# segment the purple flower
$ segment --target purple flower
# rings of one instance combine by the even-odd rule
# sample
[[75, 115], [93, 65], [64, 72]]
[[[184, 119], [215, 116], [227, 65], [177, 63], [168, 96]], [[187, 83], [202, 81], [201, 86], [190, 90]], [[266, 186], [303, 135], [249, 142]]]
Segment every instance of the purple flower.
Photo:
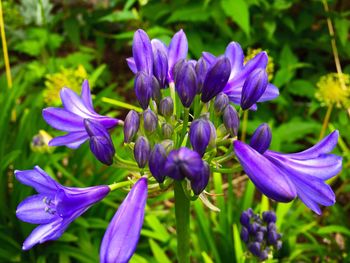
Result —
[[152, 110], [148, 109], [143, 112], [143, 119], [144, 127], [145, 131], [149, 133], [153, 133], [157, 129], [158, 125], [158, 118], [157, 116]]
[[173, 114], [174, 109], [174, 105], [173, 101], [171, 97], [164, 97], [160, 102], [159, 107], [159, 111], [161, 115], [167, 118], [171, 117]]
[[262, 153], [263, 154], [270, 146], [272, 135], [270, 127], [265, 123], [263, 123], [255, 130], [250, 141], [250, 146], [260, 153]]
[[228, 105], [225, 109], [223, 113], [223, 121], [226, 129], [233, 137], [237, 136], [238, 132], [239, 124], [239, 118], [238, 114], [236, 110], [232, 105]]
[[198, 152], [201, 156], [203, 156], [209, 143], [211, 136], [211, 127], [208, 120], [204, 119], [205, 118], [201, 118], [193, 121], [191, 124], [189, 132], [189, 136], [191, 144], [194, 150]]
[[138, 113], [133, 110], [131, 110], [127, 115], [124, 121], [124, 142], [126, 143], [130, 143], [135, 135], [136, 135], [139, 129], [140, 123], [140, 119]]
[[[321, 214], [319, 205], [330, 206], [335, 203], [335, 196], [330, 186], [324, 182], [340, 172], [342, 165], [342, 157], [330, 153], [337, 144], [338, 136], [338, 131], [334, 131], [314, 146], [302, 152], [289, 154], [285, 154], [267, 150], [259, 153], [256, 149], [260, 150], [266, 147], [257, 147], [258, 143], [253, 144], [254, 148], [242, 142], [238, 141], [234, 141], [234, 150], [244, 170], [259, 190], [270, 198], [280, 202], [288, 202], [292, 200], [297, 196], [312, 210], [316, 213]], [[270, 136], [260, 136], [262, 146], [270, 144], [263, 140], [270, 140]]]
[[221, 114], [229, 103], [229, 99], [227, 95], [225, 93], [221, 92], [216, 97], [214, 103], [214, 109], [216, 113]]
[[147, 197], [147, 178], [141, 178], [132, 188], [118, 209], [111, 221], [102, 240], [100, 251], [100, 263], [123, 262], [128, 262], [134, 253], [139, 239], [144, 219], [145, 208]]
[[191, 105], [193, 101], [196, 94], [197, 84], [196, 75], [195, 70], [192, 64], [188, 62], [183, 62], [179, 67], [177, 73], [176, 71], [175, 87], [179, 97], [184, 107], [189, 108]]
[[151, 152], [149, 160], [149, 168], [152, 174], [159, 183], [163, 182], [165, 178], [164, 167], [167, 159], [167, 155], [164, 146], [161, 144], [156, 144]]
[[63, 104], [63, 108], [50, 107], [43, 110], [43, 117], [47, 123], [56, 129], [68, 132], [66, 135], [57, 137], [48, 142], [50, 146], [60, 146], [65, 145], [70, 148], [74, 149], [77, 148], [89, 138], [89, 136], [84, 125], [84, 119], [91, 119], [98, 122], [107, 130], [116, 126], [119, 122], [119, 120], [105, 116], [100, 115], [95, 112], [93, 108], [90, 89], [87, 79], [82, 84], [81, 98], [75, 92], [68, 88], [62, 88], [60, 92], [61, 99]]
[[[242, 90], [244, 84], [249, 75], [256, 69], [261, 69], [266, 70], [268, 59], [268, 57], [265, 51], [259, 53], [253, 58], [244, 64], [244, 55], [242, 49], [239, 44], [235, 42], [231, 42], [227, 47], [225, 52], [225, 56], [230, 60], [231, 68], [231, 73], [228, 81], [223, 91], [225, 93], [229, 96], [231, 102], [235, 104], [240, 105], [241, 102]], [[279, 91], [277, 87], [276, 87], [269, 82], [263, 95], [259, 98], [257, 102], [262, 102], [274, 99], [279, 96]], [[203, 52], [203, 58], [211, 65], [215, 62], [217, 58], [211, 54], [207, 52]], [[251, 109], [255, 109], [257, 105], [253, 105]]]
[[139, 136], [135, 143], [134, 150], [134, 157], [139, 167], [139, 168], [143, 168], [146, 166], [149, 159], [150, 152], [151, 150], [149, 142], [146, 137], [141, 136]]
[[147, 109], [150, 100], [152, 96], [154, 83], [153, 82], [153, 77], [152, 77], [148, 75], [143, 71], [139, 71], [136, 75], [134, 83], [134, 90], [138, 101], [143, 110]]
[[84, 123], [86, 130], [90, 137], [90, 147], [91, 151], [95, 156], [98, 160], [107, 165], [113, 165], [113, 158], [115, 153], [115, 149], [111, 138], [107, 130], [100, 123], [90, 119], [84, 119]]
[[17, 217], [22, 221], [34, 224], [39, 224], [25, 240], [22, 249], [27, 250], [39, 243], [43, 243], [50, 240], [56, 240], [62, 235], [71, 222], [82, 214], [95, 203], [103, 199], [109, 193], [110, 189], [108, 186], [97, 186], [84, 188], [64, 187], [47, 175], [40, 167], [36, 166], [33, 170], [15, 171], [16, 179], [24, 184], [32, 187], [39, 193], [27, 198], [18, 205], [16, 213]]
[[187, 57], [188, 48], [188, 44], [186, 36], [182, 29], [177, 32], [170, 41], [169, 48], [164, 43], [157, 39], [150, 41], [148, 35], [142, 30], [140, 29], [135, 32], [133, 46], [133, 57], [127, 59], [127, 63], [132, 72], [136, 74], [139, 71], [144, 71], [150, 75], [154, 74], [162, 88], [164, 88], [166, 84], [174, 81], [173, 68], [178, 61]]

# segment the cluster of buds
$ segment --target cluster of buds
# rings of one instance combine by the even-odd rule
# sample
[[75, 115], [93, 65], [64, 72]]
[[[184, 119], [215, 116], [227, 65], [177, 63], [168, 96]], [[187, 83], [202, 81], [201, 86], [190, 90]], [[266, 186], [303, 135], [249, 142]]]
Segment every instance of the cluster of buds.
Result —
[[272, 211], [266, 211], [262, 213], [262, 218], [257, 214], [255, 214], [251, 208], [250, 208], [241, 214], [240, 221], [242, 225], [241, 234], [241, 239], [246, 245], [251, 254], [257, 257], [261, 260], [266, 260], [269, 256], [270, 252], [274, 249], [278, 250], [282, 247], [281, 234], [278, 233], [275, 225], [276, 221], [276, 214]]

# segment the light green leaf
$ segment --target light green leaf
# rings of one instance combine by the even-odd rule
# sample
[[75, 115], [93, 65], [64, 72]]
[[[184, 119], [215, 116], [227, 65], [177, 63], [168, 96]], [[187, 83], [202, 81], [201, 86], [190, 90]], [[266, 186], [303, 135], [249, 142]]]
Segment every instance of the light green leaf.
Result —
[[250, 34], [250, 23], [249, 8], [245, 0], [221, 0], [221, 5], [224, 11], [233, 21], [237, 23], [240, 28], [249, 36]]

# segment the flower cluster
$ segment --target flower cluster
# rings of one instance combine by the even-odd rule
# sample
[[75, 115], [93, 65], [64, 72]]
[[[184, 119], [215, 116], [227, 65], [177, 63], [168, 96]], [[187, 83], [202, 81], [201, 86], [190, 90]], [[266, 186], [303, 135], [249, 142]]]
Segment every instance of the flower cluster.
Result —
[[[25, 241], [23, 248], [28, 250], [35, 244], [58, 238], [73, 220], [82, 214], [92, 205], [101, 200], [110, 192], [135, 183], [113, 218], [102, 241], [100, 252], [100, 262], [127, 262], [135, 251], [143, 223], [148, 188], [158, 192], [166, 191], [174, 185], [176, 218], [181, 214], [182, 208], [176, 205], [187, 203], [198, 198], [210, 208], [214, 207], [206, 197], [211, 172], [224, 173], [235, 173], [237, 169], [231, 167], [237, 159], [242, 168], [259, 190], [268, 197], [279, 202], [288, 202], [298, 197], [317, 214], [322, 213], [319, 205], [328, 206], [335, 204], [335, 196], [332, 189], [324, 182], [341, 171], [342, 158], [330, 153], [337, 144], [338, 132], [333, 132], [313, 147], [300, 153], [284, 154], [269, 150], [273, 134], [267, 124], [260, 125], [253, 134], [249, 145], [239, 140], [240, 116], [244, 111], [257, 109], [257, 103], [273, 99], [279, 95], [278, 89], [270, 83], [267, 72], [268, 58], [266, 52], [259, 52], [250, 59], [245, 59], [239, 43], [231, 42], [223, 55], [215, 56], [205, 51], [198, 60], [187, 59], [188, 45], [185, 33], [181, 30], [174, 35], [168, 46], [157, 39], [150, 39], [144, 30], [138, 29], [133, 36], [132, 57], [126, 60], [135, 77], [134, 89], [140, 108], [133, 106], [123, 121], [98, 114], [93, 107], [88, 81], [83, 81], [81, 97], [69, 88], [63, 88], [60, 92], [63, 108], [47, 108], [43, 110], [43, 118], [51, 127], [68, 133], [51, 139], [49, 146], [65, 146], [75, 149], [88, 140], [91, 151], [101, 163], [130, 170], [131, 180], [106, 186], [96, 186], [84, 188], [64, 187], [53, 180], [38, 167], [33, 170], [15, 172], [19, 181], [35, 188], [38, 193], [22, 202], [17, 209], [17, 217], [29, 223], [40, 224]], [[265, 258], [268, 246], [280, 247], [279, 235], [275, 231], [273, 212], [265, 213], [262, 221], [249, 210], [242, 217], [243, 230], [242, 235], [251, 252], [261, 258]], [[123, 126], [124, 136], [124, 148], [130, 158], [123, 159], [113, 145], [113, 129], [118, 125]], [[191, 214], [183, 208], [184, 216]], [[180, 255], [185, 257], [186, 253], [182, 251]], [[189, 248], [181, 244], [181, 249]]]
[[275, 225], [276, 219], [276, 214], [272, 211], [266, 211], [262, 213], [262, 219], [259, 214], [255, 214], [251, 208], [241, 213], [240, 222], [242, 226], [240, 235], [243, 242], [247, 245], [248, 249], [253, 255], [257, 257], [262, 261], [268, 259], [269, 255], [274, 247], [277, 251], [282, 247], [281, 234], [278, 233]]

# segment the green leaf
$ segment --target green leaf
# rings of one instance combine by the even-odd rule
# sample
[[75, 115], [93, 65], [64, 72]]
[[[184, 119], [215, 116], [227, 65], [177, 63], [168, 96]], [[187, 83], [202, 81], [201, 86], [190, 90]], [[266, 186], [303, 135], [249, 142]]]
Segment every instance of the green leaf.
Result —
[[171, 262], [162, 249], [153, 239], [149, 239], [149, 241], [150, 247], [155, 258], [158, 262], [165, 263], [171, 263]]
[[287, 85], [287, 89], [291, 94], [303, 97], [306, 97], [311, 99], [314, 98], [315, 90], [315, 86], [309, 81], [301, 79], [296, 79], [298, 80], [294, 80]]
[[221, 5], [223, 9], [227, 16], [231, 17], [233, 21], [237, 23], [240, 28], [249, 36], [250, 34], [250, 23], [249, 8], [245, 0], [221, 0]]
[[342, 46], [345, 46], [347, 42], [348, 38], [348, 34], [350, 25], [350, 21], [349, 20], [345, 18], [340, 18], [342, 19], [335, 19], [335, 25], [336, 33], [335, 33], [338, 37]]
[[234, 224], [233, 227], [233, 234], [234, 244], [234, 248], [236, 259], [236, 261], [240, 263], [244, 263], [245, 259], [245, 258], [243, 255], [243, 250], [240, 235], [238, 228], [236, 224]]
[[167, 23], [182, 22], [202, 22], [207, 21], [210, 15], [210, 13], [201, 6], [195, 6], [193, 7], [188, 7], [180, 9], [174, 10], [171, 15], [166, 22]]
[[350, 236], [350, 230], [344, 226], [338, 225], [330, 225], [318, 229], [317, 232], [317, 233], [321, 235], [333, 233], [340, 233], [344, 234], [348, 236]]

